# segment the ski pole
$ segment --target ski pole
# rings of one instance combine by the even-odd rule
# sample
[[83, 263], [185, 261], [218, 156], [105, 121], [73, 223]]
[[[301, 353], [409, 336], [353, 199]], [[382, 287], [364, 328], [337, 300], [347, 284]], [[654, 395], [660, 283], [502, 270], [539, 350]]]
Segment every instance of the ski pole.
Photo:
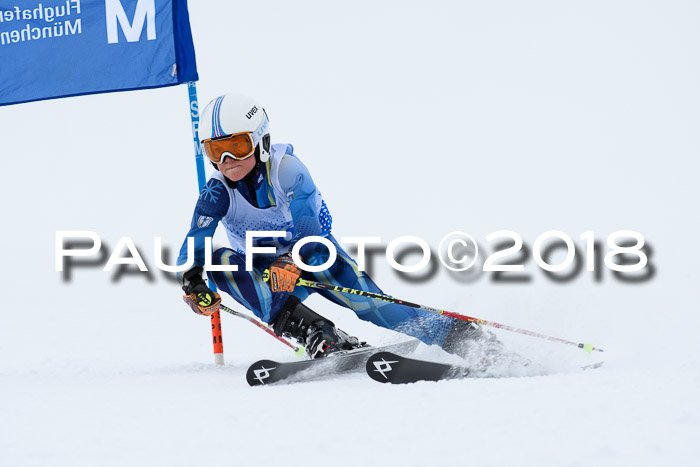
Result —
[[283, 343], [294, 350], [295, 355], [299, 356], [304, 354], [304, 349], [298, 346], [296, 347], [291, 344], [286, 340], [281, 337], [277, 336], [273, 331], [261, 322], [245, 314], [232, 309], [220, 303], [220, 309], [221, 309], [233, 315], [247, 320], [266, 332], [273, 337], [279, 341]]
[[[590, 344], [578, 343], [560, 338], [548, 336], [543, 334], [502, 324], [486, 320], [413, 303], [397, 299], [390, 296], [322, 283], [299, 278], [296, 285], [351, 294], [368, 297], [388, 302], [402, 305], [461, 320], [497, 328], [565, 344], [575, 346], [584, 350], [589, 353], [596, 351], [603, 352], [603, 349], [597, 348]], [[264, 278], [269, 277], [269, 273], [265, 270]]]

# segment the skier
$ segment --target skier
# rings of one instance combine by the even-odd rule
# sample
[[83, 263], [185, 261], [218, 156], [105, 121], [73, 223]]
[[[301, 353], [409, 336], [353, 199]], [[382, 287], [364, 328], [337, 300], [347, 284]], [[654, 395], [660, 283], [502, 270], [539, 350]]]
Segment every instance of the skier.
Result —
[[[226, 94], [218, 97], [208, 104], [201, 115], [199, 136], [203, 150], [216, 170], [199, 195], [187, 237], [193, 237], [195, 244], [195, 266], [177, 276], [185, 293], [184, 299], [194, 312], [208, 316], [217, 311], [221, 302], [219, 294], [210, 290], [202, 276], [205, 254], [205, 237], [212, 237], [219, 223], [223, 224], [231, 247], [217, 249], [212, 256], [212, 265], [238, 266], [238, 271], [207, 271], [208, 279], [265, 322], [270, 324], [276, 335], [295, 338], [312, 358], [324, 357], [337, 350], [357, 348], [363, 344], [336, 327], [334, 323], [304, 305], [303, 301], [314, 291], [335, 304], [351, 309], [360, 319], [415, 337], [430, 345], [435, 344], [450, 352], [464, 355], [468, 341], [482, 338], [484, 334], [478, 325], [433, 314], [398, 304], [383, 302], [361, 296], [295, 286], [299, 277], [315, 281], [382, 294], [381, 290], [344, 250], [331, 234], [332, 218], [319, 190], [306, 167], [296, 155], [291, 144], [271, 144], [268, 115], [259, 103], [245, 96]], [[323, 236], [335, 245], [338, 257], [327, 270], [320, 272], [303, 272], [293, 261], [291, 251], [295, 243], [306, 236]], [[275, 255], [254, 254], [252, 271], [246, 271], [246, 231], [287, 231], [285, 238], [254, 238], [253, 246], [276, 246]], [[299, 250], [305, 264], [312, 266], [324, 264], [329, 258], [329, 250], [320, 243], [308, 243]], [[178, 266], [187, 263], [187, 239], [178, 257]], [[263, 281], [263, 272], [268, 268], [271, 280]]]

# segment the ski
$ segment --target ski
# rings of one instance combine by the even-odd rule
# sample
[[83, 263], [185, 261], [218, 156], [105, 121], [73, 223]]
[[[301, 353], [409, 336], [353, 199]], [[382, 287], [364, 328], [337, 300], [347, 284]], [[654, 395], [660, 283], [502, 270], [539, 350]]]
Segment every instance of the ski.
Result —
[[325, 358], [292, 362], [280, 362], [269, 360], [259, 360], [249, 367], [246, 374], [246, 380], [250, 386], [268, 385], [281, 382], [289, 383], [313, 380], [344, 373], [361, 372], [368, 357], [374, 353], [384, 351], [389, 351], [403, 353], [408, 353], [414, 350], [419, 344], [418, 340], [414, 339], [400, 343], [379, 347], [367, 346], [345, 351], [336, 352]]
[[602, 360], [601, 362], [599, 362], [587, 365], [581, 366], [581, 370], [585, 371], [588, 370], [600, 368], [604, 363]]
[[402, 384], [420, 381], [438, 381], [448, 379], [466, 378], [471, 373], [470, 368], [429, 361], [407, 358], [388, 351], [382, 351], [374, 354], [367, 360], [366, 371], [369, 376], [376, 381], [383, 383]]
[[[424, 360], [412, 359], [386, 351], [374, 353], [366, 362], [366, 373], [374, 380], [382, 383], [403, 384], [421, 381], [436, 381], [466, 378], [472, 376], [476, 376], [472, 370], [465, 366], [453, 365]], [[599, 362], [579, 367], [583, 371], [600, 368], [604, 362]]]

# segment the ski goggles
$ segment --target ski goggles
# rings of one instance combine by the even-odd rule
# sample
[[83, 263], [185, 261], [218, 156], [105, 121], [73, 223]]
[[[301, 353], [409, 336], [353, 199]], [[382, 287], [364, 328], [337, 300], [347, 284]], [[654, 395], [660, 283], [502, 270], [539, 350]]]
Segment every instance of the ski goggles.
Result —
[[268, 130], [269, 122], [265, 113], [263, 120], [254, 132], [244, 132], [207, 139], [201, 142], [203, 151], [208, 158], [215, 164], [221, 163], [226, 157], [230, 157], [236, 160], [245, 160], [254, 154], [255, 148], [259, 143]]
[[244, 160], [248, 158], [254, 153], [255, 147], [253, 143], [252, 137], [250, 132], [245, 132], [202, 141], [202, 147], [203, 151], [206, 155], [213, 163], [218, 164], [222, 162], [225, 157], [231, 157], [236, 160]]

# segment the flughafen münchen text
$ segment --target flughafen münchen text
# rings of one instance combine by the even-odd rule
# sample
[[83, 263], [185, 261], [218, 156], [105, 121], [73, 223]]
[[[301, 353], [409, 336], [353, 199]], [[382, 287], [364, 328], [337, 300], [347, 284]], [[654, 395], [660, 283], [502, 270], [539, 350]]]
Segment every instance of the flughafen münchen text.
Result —
[[[80, 15], [81, 11], [80, 0], [67, 0], [61, 4], [51, 5], [39, 3], [33, 8], [23, 8], [16, 6], [0, 11], [0, 45], [4, 46], [15, 43], [73, 35], [82, 34], [82, 27]], [[11, 29], [7, 30], [8, 23], [15, 23], [10, 25]]]

